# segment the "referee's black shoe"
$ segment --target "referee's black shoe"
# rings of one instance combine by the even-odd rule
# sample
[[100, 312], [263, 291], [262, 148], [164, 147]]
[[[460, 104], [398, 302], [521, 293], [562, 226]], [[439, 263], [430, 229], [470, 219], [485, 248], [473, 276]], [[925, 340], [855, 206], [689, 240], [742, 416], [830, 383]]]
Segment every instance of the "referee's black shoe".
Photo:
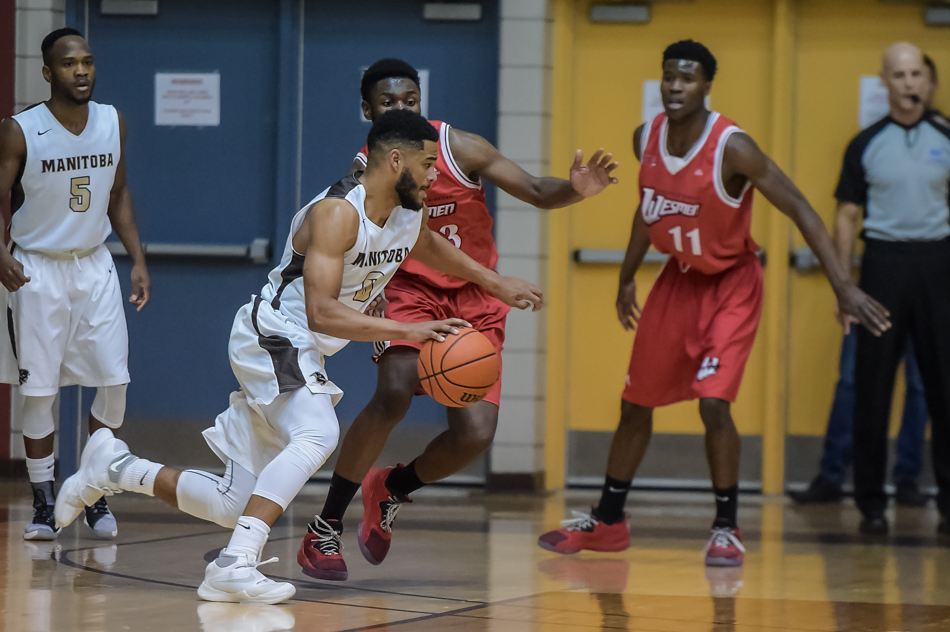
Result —
[[914, 481], [897, 483], [895, 487], [895, 501], [898, 505], [906, 507], [925, 507], [929, 501], [929, 496], [921, 492]]
[[797, 504], [811, 504], [837, 502], [841, 500], [843, 496], [842, 487], [819, 475], [812, 482], [806, 490], [802, 491], [789, 491], [788, 494]]
[[882, 510], [881, 512], [870, 512], [865, 514], [859, 528], [860, 533], [867, 535], [886, 535], [889, 530], [889, 525], [885, 514]]

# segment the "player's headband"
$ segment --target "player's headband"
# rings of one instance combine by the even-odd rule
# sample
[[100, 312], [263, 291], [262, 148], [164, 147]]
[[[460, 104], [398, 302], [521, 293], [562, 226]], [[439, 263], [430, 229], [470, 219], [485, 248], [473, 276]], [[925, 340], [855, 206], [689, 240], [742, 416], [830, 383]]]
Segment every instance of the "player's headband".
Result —
[[664, 60], [664, 62], [669, 61], [675, 61], [678, 70], [689, 73], [695, 73], [702, 67], [704, 77], [709, 77], [711, 72], [703, 65], [702, 61], [693, 59], [676, 57]]

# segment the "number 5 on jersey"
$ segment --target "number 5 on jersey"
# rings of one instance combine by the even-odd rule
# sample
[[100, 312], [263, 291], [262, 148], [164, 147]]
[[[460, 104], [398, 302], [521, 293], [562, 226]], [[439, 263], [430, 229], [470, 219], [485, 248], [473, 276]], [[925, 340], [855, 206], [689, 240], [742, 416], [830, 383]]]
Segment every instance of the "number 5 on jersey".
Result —
[[70, 182], [71, 186], [71, 195], [69, 203], [70, 209], [75, 212], [84, 212], [88, 210], [91, 200], [91, 193], [88, 187], [90, 184], [90, 176], [80, 176], [78, 177], [73, 177]]
[[[700, 239], [699, 228], [695, 228], [684, 235], [689, 239], [692, 254], [696, 256], [701, 256], [702, 254]], [[667, 232], [672, 235], [675, 249], [679, 252], [684, 252], [683, 248], [682, 231], [680, 226], [675, 226]]]

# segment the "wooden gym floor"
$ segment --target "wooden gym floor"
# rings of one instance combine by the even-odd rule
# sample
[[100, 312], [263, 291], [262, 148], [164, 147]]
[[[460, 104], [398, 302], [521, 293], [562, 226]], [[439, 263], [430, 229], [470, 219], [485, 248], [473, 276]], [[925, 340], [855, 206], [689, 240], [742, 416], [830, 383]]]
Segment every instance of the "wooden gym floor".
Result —
[[624, 553], [559, 556], [537, 548], [536, 537], [574, 509], [588, 508], [598, 494], [578, 491], [550, 497], [487, 495], [471, 489], [439, 488], [419, 491], [413, 504], [403, 508], [396, 523], [393, 548], [385, 563], [375, 568], [364, 561], [355, 542], [355, 520], [362, 510], [357, 498], [343, 538], [351, 579], [345, 583], [314, 582], [300, 573], [294, 558], [309, 513], [321, 506], [326, 487], [310, 484], [274, 529], [264, 555], [280, 557], [280, 562], [261, 568], [266, 574], [295, 582], [299, 591], [291, 602], [277, 607], [202, 603], [195, 594], [206, 563], [227, 540], [226, 531], [178, 513], [155, 500], [127, 494], [112, 499], [121, 534], [114, 543], [87, 539], [83, 525], [70, 526], [54, 543], [25, 543], [21, 528], [31, 514], [27, 483], [0, 483], [0, 631], [19, 632], [179, 631], [229, 632], [394, 630], [399, 631], [551, 631], [638, 630], [663, 632], [950, 631], [950, 544], [936, 535], [936, 509], [896, 510], [893, 536], [866, 540], [856, 534], [858, 515], [851, 503], [800, 508], [781, 500], [745, 495], [739, 516], [748, 549], [745, 569], [705, 569], [701, 554], [711, 518], [712, 500], [708, 494], [634, 492], [628, 505], [634, 526], [632, 547]]

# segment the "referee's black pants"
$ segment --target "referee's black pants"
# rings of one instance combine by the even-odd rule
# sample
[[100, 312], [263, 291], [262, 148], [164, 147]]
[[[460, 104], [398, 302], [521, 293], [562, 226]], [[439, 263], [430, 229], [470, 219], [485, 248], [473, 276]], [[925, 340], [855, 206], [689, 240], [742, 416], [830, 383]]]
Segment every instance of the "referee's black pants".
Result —
[[863, 513], [877, 513], [886, 509], [887, 499], [884, 488], [886, 478], [889, 422], [896, 371], [901, 360], [908, 335], [912, 341], [920, 371], [932, 424], [932, 448], [935, 477], [939, 489], [937, 503], [942, 515], [950, 519], [950, 239], [935, 241], [895, 242], [867, 239], [862, 263], [860, 287], [888, 309], [893, 327], [880, 337], [874, 337], [865, 327], [859, 327], [854, 381], [855, 399], [853, 426], [853, 460], [856, 502]]

